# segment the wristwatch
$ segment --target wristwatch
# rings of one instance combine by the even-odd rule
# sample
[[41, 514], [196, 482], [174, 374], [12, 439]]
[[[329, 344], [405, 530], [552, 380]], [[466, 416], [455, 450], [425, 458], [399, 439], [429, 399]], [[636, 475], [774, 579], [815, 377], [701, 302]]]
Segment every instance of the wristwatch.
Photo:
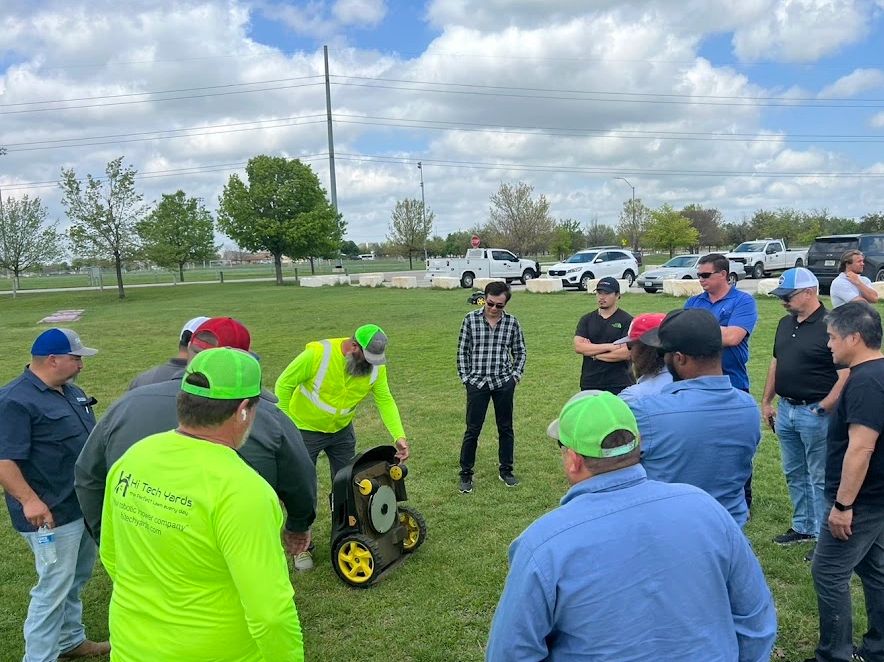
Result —
[[850, 511], [853, 509], [853, 504], [847, 505], [843, 504], [836, 500], [835, 500], [833, 504], [836, 510], [843, 512]]

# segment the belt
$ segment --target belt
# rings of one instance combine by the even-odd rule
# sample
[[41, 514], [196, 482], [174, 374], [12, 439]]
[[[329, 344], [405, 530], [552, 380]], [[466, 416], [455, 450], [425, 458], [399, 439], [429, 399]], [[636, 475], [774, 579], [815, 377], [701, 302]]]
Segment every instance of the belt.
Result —
[[805, 406], [818, 403], [822, 399], [805, 400], [801, 399], [797, 399], [781, 396], [781, 398], [790, 404], [794, 406]]

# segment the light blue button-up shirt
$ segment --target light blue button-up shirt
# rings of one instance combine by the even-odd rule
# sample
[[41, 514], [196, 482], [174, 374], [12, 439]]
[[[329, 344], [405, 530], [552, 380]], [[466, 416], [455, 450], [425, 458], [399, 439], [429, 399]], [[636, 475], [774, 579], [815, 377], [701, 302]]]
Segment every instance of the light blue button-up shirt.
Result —
[[573, 486], [562, 499], [560, 507], [538, 519], [515, 540], [509, 549], [510, 571], [492, 625], [486, 655], [488, 662], [569, 661], [768, 662], [776, 636], [776, 615], [772, 597], [752, 548], [731, 516], [709, 496], [693, 486], [649, 481], [643, 468], [639, 465], [589, 478]]
[[673, 382], [673, 378], [668, 369], [664, 366], [659, 372], [653, 375], [644, 375], [638, 379], [637, 383], [622, 390], [618, 395], [627, 402], [640, 397], [657, 394], [665, 387]]
[[627, 401], [635, 416], [641, 437], [642, 463], [651, 479], [666, 482], [687, 483], [703, 489], [721, 503], [742, 527], [748, 519], [748, 508], [745, 501], [744, 486], [751, 473], [753, 457], [761, 438], [759, 409], [749, 394], [733, 387], [728, 376], [706, 376], [672, 383], [654, 396]]

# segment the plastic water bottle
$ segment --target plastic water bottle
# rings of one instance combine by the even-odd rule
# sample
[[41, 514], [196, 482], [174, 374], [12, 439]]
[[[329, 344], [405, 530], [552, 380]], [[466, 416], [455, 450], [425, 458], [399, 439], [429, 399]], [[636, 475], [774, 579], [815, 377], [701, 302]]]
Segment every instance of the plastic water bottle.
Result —
[[54, 534], [51, 529], [44, 524], [37, 530], [37, 551], [36, 553], [37, 559], [41, 566], [47, 566], [56, 563], [57, 559], [57, 555], [56, 544], [54, 538]]

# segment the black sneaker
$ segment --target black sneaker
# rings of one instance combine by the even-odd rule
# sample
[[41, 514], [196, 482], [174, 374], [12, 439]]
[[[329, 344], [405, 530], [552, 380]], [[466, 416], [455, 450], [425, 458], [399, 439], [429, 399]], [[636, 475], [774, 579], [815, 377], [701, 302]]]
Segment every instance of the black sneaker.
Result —
[[514, 475], [510, 472], [506, 473], [501, 473], [499, 476], [500, 480], [508, 487], [513, 487], [518, 486], [519, 482]]
[[473, 484], [472, 477], [461, 477], [460, 482], [459, 489], [460, 493], [465, 494], [471, 493], [473, 490]]
[[852, 662], [866, 662], [866, 658], [860, 651], [856, 646], [854, 646], [851, 658]]
[[805, 534], [797, 532], [792, 528], [789, 528], [786, 532], [773, 538], [773, 542], [779, 545], [783, 546], [812, 541], [816, 539], [816, 536], [809, 534]]

